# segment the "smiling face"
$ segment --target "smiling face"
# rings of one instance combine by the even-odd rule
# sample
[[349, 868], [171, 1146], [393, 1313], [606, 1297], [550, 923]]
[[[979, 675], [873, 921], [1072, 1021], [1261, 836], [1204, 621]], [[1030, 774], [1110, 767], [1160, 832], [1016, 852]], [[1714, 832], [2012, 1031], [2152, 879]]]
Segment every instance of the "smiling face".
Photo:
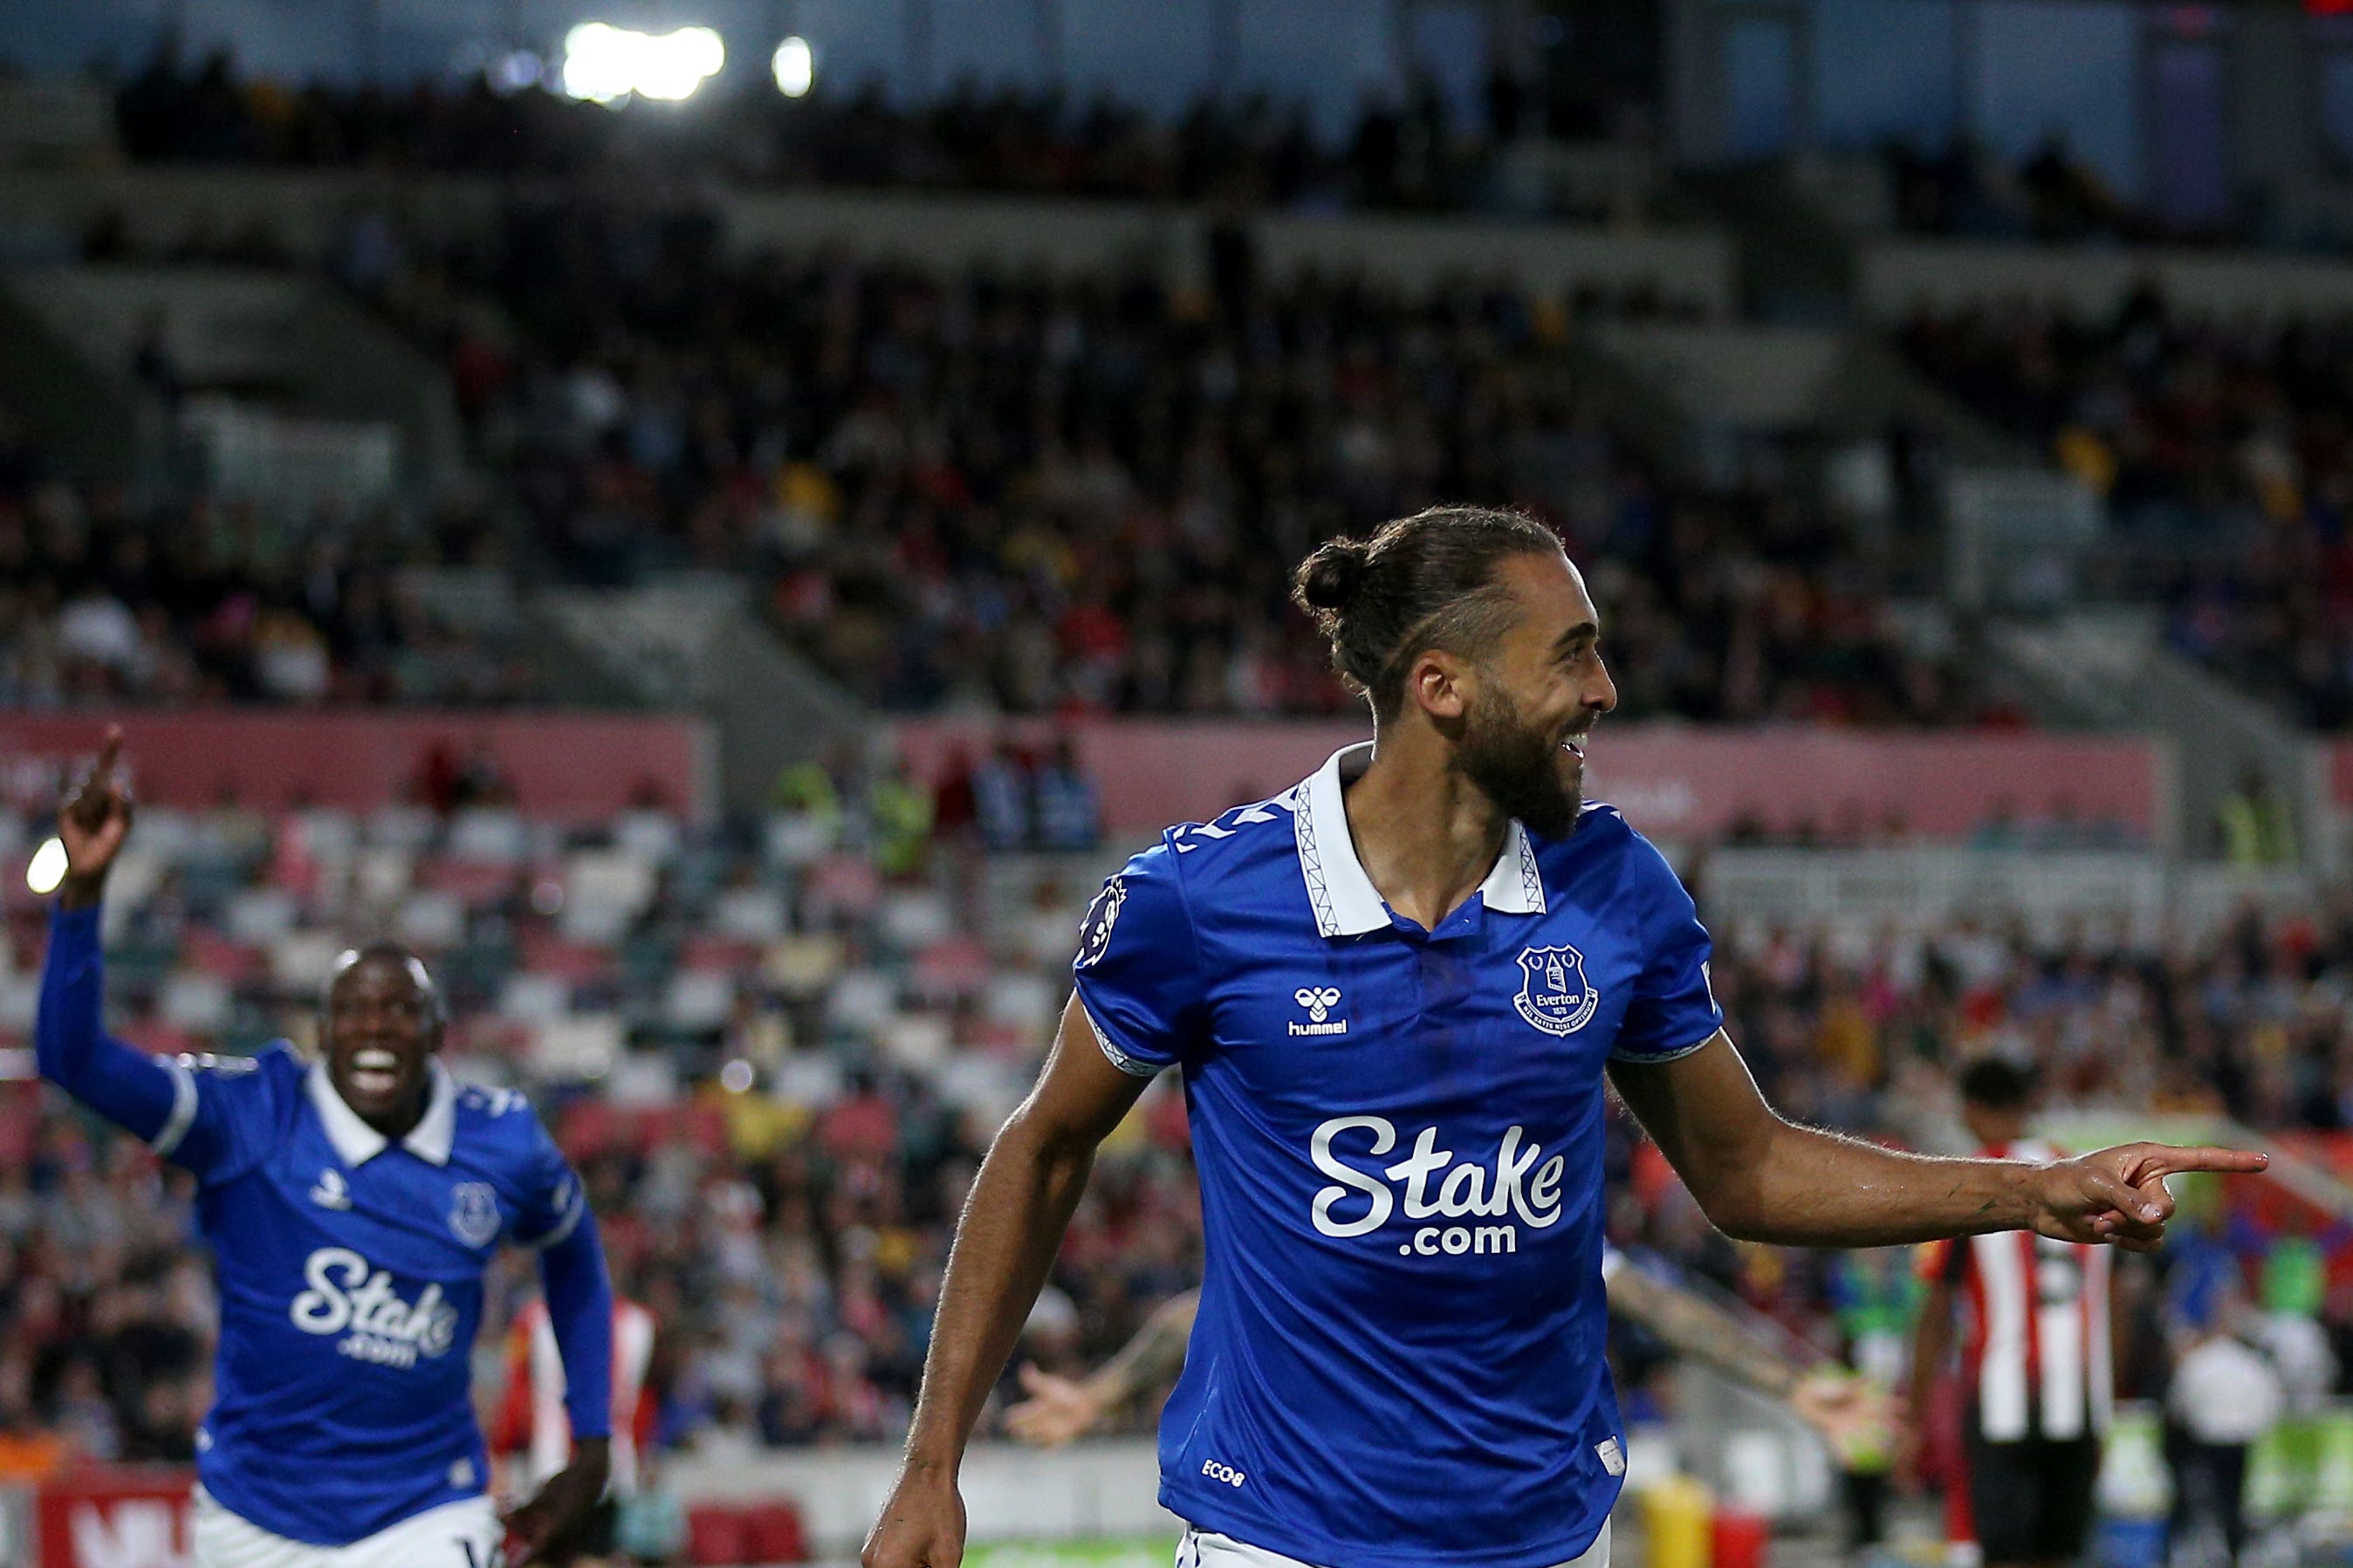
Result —
[[418, 960], [392, 949], [373, 949], [345, 961], [330, 984], [323, 1011], [322, 1046], [331, 1083], [344, 1102], [367, 1123], [390, 1138], [404, 1135], [421, 1120], [428, 1100], [430, 1061], [443, 1041], [439, 1001], [431, 979]]
[[1512, 556], [1496, 568], [1495, 581], [1511, 594], [1519, 612], [1511, 625], [1471, 668], [1457, 745], [1457, 761], [1463, 772], [1500, 809], [1542, 837], [1559, 837], [1573, 830], [1581, 810], [1586, 739], [1596, 721], [1616, 705], [1617, 692], [1599, 655], [1598, 615], [1579, 573], [1560, 553], [1531, 553]]

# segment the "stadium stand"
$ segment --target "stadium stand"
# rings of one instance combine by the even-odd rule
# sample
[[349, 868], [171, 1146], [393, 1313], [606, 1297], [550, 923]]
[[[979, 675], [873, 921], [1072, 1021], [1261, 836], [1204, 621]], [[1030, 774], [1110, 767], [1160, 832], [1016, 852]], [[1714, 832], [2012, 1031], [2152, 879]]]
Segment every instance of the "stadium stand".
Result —
[[2144, 289], [2107, 319], [2063, 315], [2026, 306], [1919, 314], [1903, 331], [1911, 358], [1978, 410], [2030, 440], [2106, 501], [2105, 588], [2116, 596], [2147, 598], [2162, 605], [2171, 646], [2283, 703], [2301, 722], [2336, 730], [2353, 719], [2353, 626], [2346, 605], [2344, 399], [2337, 370], [2346, 350], [2342, 324], [2334, 317], [2253, 325], [2187, 314]]
[[[976, 857], [979, 822], [947, 793], [910, 815], [894, 774], [854, 770], [797, 780], [807, 807], [724, 830], [643, 811], [586, 827], [528, 818], [495, 804], [349, 814], [150, 813], [113, 905], [109, 980], [121, 1033], [153, 1049], [248, 1049], [280, 1031], [302, 1037], [318, 982], [346, 931], [385, 929], [428, 953], [453, 996], [462, 1075], [532, 1085], [592, 1189], [621, 1290], [654, 1308], [665, 1328], [656, 1376], [661, 1445], [704, 1454], [888, 1436], [903, 1419], [953, 1216], [989, 1131], [1024, 1088], [1057, 1005], [1092, 857]], [[2336, 1131], [2353, 1124], [2342, 992], [2353, 974], [2353, 907], [2298, 916], [2241, 915], [2201, 939], [2158, 942], [1953, 920], [1860, 938], [1839, 928], [1720, 920], [1716, 990], [1768, 1091], [1792, 1113], [1864, 1134], [1936, 1144], [1956, 1063], [1995, 1051], [2039, 1065], [2058, 1107], [2127, 1105], [2232, 1116], [2266, 1131]], [[187, 1190], [135, 1147], [28, 1085], [12, 1086], [0, 1121], [0, 1224], [13, 1276], [0, 1376], [12, 1433], [54, 1432], [98, 1457], [185, 1457], [204, 1368], [204, 1278], [182, 1251]], [[1160, 1091], [1101, 1163], [1025, 1352], [1058, 1369], [1099, 1360], [1198, 1268], [1198, 1228], [1178, 1096]], [[1612, 1232], [1738, 1289], [1809, 1336], [1835, 1335], [1844, 1261], [1790, 1258], [1772, 1266], [1720, 1238], [1639, 1163], [1630, 1124], [1617, 1121], [1609, 1160], [1630, 1180]], [[43, 917], [21, 886], [8, 893], [11, 963], [0, 985], [0, 1036], [21, 1046], [28, 1028]]]
[[[487, 748], [442, 750], [376, 810], [232, 799], [145, 812], [111, 912], [109, 992], [118, 1030], [150, 1049], [238, 1051], [304, 1031], [323, 967], [353, 932], [387, 931], [427, 954], [456, 1004], [460, 1072], [530, 1089], [590, 1186], [619, 1288], [659, 1315], [657, 1448], [718, 1461], [896, 1439], [906, 1419], [952, 1225], [987, 1137], [1029, 1080], [1061, 997], [1081, 904], [1128, 844], [1075, 737], [1108, 721], [1355, 717], [1282, 575], [1315, 541], [1457, 495], [1524, 506], [1559, 528], [1603, 606], [1625, 720], [1761, 746], [1814, 731], [2008, 730], [2096, 710], [2021, 698], [1943, 551], [1979, 468], [2034, 503], [2090, 494], [2091, 542], [2028, 621], [2066, 661], [2080, 621], [2121, 605], [2176, 653], [2286, 715], [2271, 780], [2230, 756], [2231, 790], [2177, 790], [2188, 723], [2107, 692], [2103, 720], [2152, 738], [2146, 814], [2084, 813], [2062, 765], [1963, 830], [1920, 831], [1905, 810], [1714, 814], [1672, 846], [1719, 940], [1714, 985], [1767, 1091], [1796, 1117], [1926, 1148], [1950, 1136], [1952, 1069], [1987, 1053], [2036, 1065], [2058, 1111], [2226, 1117], [2341, 1172], [2353, 1116], [2353, 909], [2337, 882], [2353, 761], [2309, 734], [2353, 726], [2342, 269], [2316, 260], [2263, 310], [2215, 309], [2150, 242], [2263, 239], [2262, 225], [2182, 226], [2117, 198], [2057, 142], [2026, 161], [1891, 152], [1839, 253], [1855, 273], [1822, 321], [1759, 322], [1767, 247], [1708, 229], [1673, 235], [1679, 269], [1578, 282], [1459, 265], [1469, 219], [1548, 218], [1630, 252], [1672, 225], [1751, 210], [1670, 174], [1620, 105], [1556, 98], [1546, 142], [1500, 79], [1481, 135], [1430, 94], [1366, 114], [1336, 143], [1271, 100], [1207, 100], [1178, 120], [1027, 94], [746, 96], [695, 121], [623, 116], [541, 90], [291, 89], [164, 56], [112, 97], [124, 183], [51, 205], [2, 290], [88, 317], [134, 405], [178, 417], [195, 390], [297, 417], [316, 364], [224, 372], [202, 353], [223, 299], [346, 312], [448, 398], [450, 484], [404, 474], [364, 507], [236, 489], [202, 429], [181, 426], [135, 481], [108, 480], [0, 412], [0, 709], [519, 710], [578, 696], [597, 654], [642, 666], [633, 689], [673, 709], [699, 701], [715, 626], [742, 603], [859, 717], [979, 718], [952, 767], [839, 752], [706, 800], [570, 815], [528, 809]], [[180, 1179], [36, 1083], [0, 1081], [0, 1480], [93, 1459], [188, 1458], [216, 1321]], [[1199, 1220], [1179, 1095], [1163, 1083], [1102, 1158], [1022, 1354], [1057, 1371], [1093, 1364], [1199, 1271]], [[1621, 1115], [1609, 1127], [1613, 1240], [1733, 1294], [1806, 1342], [1867, 1363], [1910, 1288], [1887, 1259], [1740, 1247], [1715, 1235]], [[2325, 1237], [2337, 1367], [2353, 1368], [2343, 1214], [2228, 1193], [2181, 1251], [2253, 1279], [2284, 1238]], [[812, 1548], [789, 1509], [702, 1500], [681, 1522], [691, 1562], [787, 1561]], [[0, 889], [0, 1077], [23, 1079], [43, 916], [13, 873]], [[0, 753], [0, 849], [12, 868], [41, 836], [51, 774]], [[2029, 906], [2076, 873], [2133, 884], [2134, 921]], [[1087, 240], [1050, 268], [989, 250], [1026, 214]], [[2190, 1267], [2123, 1275], [2144, 1346]], [[1637, 1420], [1671, 1405], [1652, 1346], [1618, 1346]], [[936, 256], [843, 238], [860, 225], [915, 235], [955, 203]], [[2221, 847], [2248, 873], [2204, 879], [2169, 852]], [[1742, 903], [1848, 875], [1865, 896]], [[1437, 233], [1414, 265], [1386, 273], [1363, 253]], [[2286, 275], [2216, 250], [2239, 296]], [[2153, 1350], [2119, 1368], [2129, 1396], [2162, 1388]], [[490, 1320], [502, 1326], [530, 1287], [516, 1266]], [[1641, 368], [1679, 375], [1685, 397], [1647, 397]], [[1911, 896], [1930, 858], [1947, 898]]]

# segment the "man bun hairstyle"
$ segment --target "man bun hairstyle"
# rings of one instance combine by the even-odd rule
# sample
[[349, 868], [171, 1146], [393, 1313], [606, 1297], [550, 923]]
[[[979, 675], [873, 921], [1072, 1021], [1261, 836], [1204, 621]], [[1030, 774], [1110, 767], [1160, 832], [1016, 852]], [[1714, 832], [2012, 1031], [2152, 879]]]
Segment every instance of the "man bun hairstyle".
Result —
[[1394, 717], [1403, 700], [1405, 675], [1416, 655], [1432, 647], [1479, 658], [1511, 624], [1517, 609], [1508, 590], [1494, 580], [1497, 565], [1510, 556], [1560, 552], [1560, 542], [1546, 525], [1520, 511], [1443, 505], [1385, 523], [1367, 539], [1334, 538], [1310, 553], [1295, 571], [1292, 597], [1330, 643], [1335, 668], [1352, 689], [1368, 697], [1377, 721]]

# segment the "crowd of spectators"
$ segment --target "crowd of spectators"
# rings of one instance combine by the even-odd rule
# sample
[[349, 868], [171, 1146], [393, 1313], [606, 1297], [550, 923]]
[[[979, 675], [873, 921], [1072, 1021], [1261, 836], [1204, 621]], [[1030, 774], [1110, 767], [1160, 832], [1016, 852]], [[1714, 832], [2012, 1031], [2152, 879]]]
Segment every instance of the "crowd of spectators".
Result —
[[1303, 103], [1278, 103], [1263, 94], [1206, 96], [1173, 121], [1113, 98], [963, 83], [917, 106], [894, 100], [872, 81], [823, 85], [805, 99], [784, 99], [765, 81], [713, 84], [684, 112], [623, 112], [553, 91], [555, 66], [517, 80], [512, 55], [452, 85], [422, 82], [399, 89], [311, 84], [298, 88], [240, 74], [225, 52], [190, 62], [167, 47], [117, 91], [117, 124], [125, 153], [140, 161], [375, 167], [444, 174], [607, 175], [642, 170], [749, 184], [946, 189], [1150, 200], [1214, 201], [1312, 210], [1502, 211], [1523, 216], [1643, 217], [1641, 186], [1620, 182], [1599, 188], [1532, 175], [1498, 156], [1517, 126], [1589, 135], [1594, 128], [1572, 100], [1549, 114], [1510, 79], [1491, 85], [1481, 125], [1464, 124], [1435, 87], [1423, 82], [1400, 101], [1373, 98], [1345, 138], [1319, 136]]
[[2105, 569], [2113, 586], [2163, 604], [2168, 640], [2177, 648], [2276, 699], [2300, 720], [2335, 730], [2353, 721], [2353, 408], [2340, 371], [2349, 341], [2346, 323], [2327, 318], [2263, 325], [2189, 319], [2145, 289], [2104, 321], [2025, 307], [1915, 316], [1903, 335], [1913, 362], [1983, 415], [2030, 440], [2103, 496], [2112, 519]]
[[2047, 139], [2030, 157], [2012, 163], [1980, 142], [1961, 139], [1932, 153], [1899, 142], [1881, 154], [1895, 226], [1912, 233], [1988, 239], [2031, 239], [2045, 243], [2143, 241], [2189, 237], [2121, 199], [2092, 167], [2073, 154], [2063, 139]]
[[[480, 456], [510, 479], [538, 538], [568, 572], [621, 582], [651, 566], [688, 564], [754, 573], [776, 626], [863, 699], [894, 709], [1315, 714], [1349, 705], [1306, 621], [1287, 605], [1287, 568], [1319, 540], [1462, 495], [1526, 508], [1554, 523], [1596, 582], [1628, 711], [1736, 721], [1789, 717], [1858, 723], [1967, 723], [1985, 710], [1953, 663], [1912, 652], [1889, 616], [1883, 578], [1857, 556], [1849, 524], [1782, 473], [1715, 489], [1671, 476], [1622, 436], [1567, 353], [1580, 310], [1640, 309], [1641, 301], [1567, 300], [1468, 282], [1416, 298], [1360, 279], [1260, 278], [1246, 234], [1219, 231], [1198, 289], [1145, 272], [1057, 279], [976, 268], [946, 275], [825, 255], [730, 257], [707, 212], [568, 204], [512, 212], [498, 244], [401, 258], [383, 294], [447, 358]], [[485, 296], [502, 304], [514, 331], [493, 334], [453, 302]]]
[[[955, 768], [928, 792], [892, 767], [844, 760], [780, 782], [781, 807], [767, 819], [695, 830], [650, 807], [586, 830], [519, 817], [495, 790], [367, 816], [146, 813], [110, 901], [109, 998], [118, 1031], [152, 1047], [249, 1049], [278, 1033], [306, 1038], [317, 971], [350, 928], [394, 930], [427, 952], [456, 1005], [451, 1055], [461, 1077], [528, 1085], [595, 1195], [619, 1287], [659, 1314], [657, 1441], [666, 1449], [737, 1456], [763, 1447], [893, 1437], [906, 1417], [954, 1218], [991, 1130], [1021, 1092], [1051, 1028], [1093, 858], [1012, 858], [971, 874], [983, 823], [954, 805]], [[2033, 1066], [2056, 1105], [2229, 1113], [2268, 1131], [2353, 1126], [2353, 1041], [2342, 1001], [2353, 984], [2353, 904], [2302, 916], [2243, 917], [2197, 941], [1968, 924], [1876, 933], [1720, 921], [1715, 990], [1769, 1095], [1791, 1115], [1920, 1148], [1951, 1145], [1950, 1080], [1958, 1063], [1994, 1052]], [[184, 1458], [202, 1404], [211, 1301], [188, 1243], [185, 1184], [36, 1084], [0, 1093], [0, 1466], [50, 1463], [61, 1450]], [[1199, 1269], [1199, 1223], [1179, 1096], [1164, 1082], [1105, 1150], [1022, 1353], [1060, 1370], [1098, 1360]], [[1709, 1231], [1621, 1119], [1609, 1132], [1613, 1236], [1722, 1284], [1829, 1350], [1902, 1292], [1903, 1263], [1739, 1247]], [[7, 892], [6, 963], [0, 965], [0, 1038], [27, 1033], [45, 916], [20, 888]], [[485, 1342], [492, 1364], [500, 1323], [531, 1289], [527, 1259], [501, 1278]], [[2260, 1235], [2223, 1228], [2218, 1245], [2261, 1250]], [[0, 819], [10, 836], [41, 830], [31, 812]]]
[[[401, 568], [447, 560], [436, 532], [383, 520], [318, 517], [298, 521], [203, 494], [139, 496], [124, 487], [71, 482], [50, 476], [0, 409], [0, 709], [45, 709], [128, 700], [153, 703], [508, 703], [531, 696], [539, 678], [528, 656], [493, 647], [426, 603]], [[471, 557], [486, 535], [470, 514], [438, 520], [449, 550]]]

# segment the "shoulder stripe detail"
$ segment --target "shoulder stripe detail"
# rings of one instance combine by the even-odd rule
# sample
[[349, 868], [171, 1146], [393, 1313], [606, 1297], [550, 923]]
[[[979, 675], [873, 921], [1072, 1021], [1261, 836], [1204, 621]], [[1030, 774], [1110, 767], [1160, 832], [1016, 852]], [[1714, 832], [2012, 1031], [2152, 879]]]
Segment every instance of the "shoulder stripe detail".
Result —
[[543, 1251], [561, 1244], [574, 1233], [589, 1206], [584, 1194], [575, 1193], [575, 1200], [565, 1215], [550, 1232], [525, 1244], [533, 1249]]
[[185, 1062], [176, 1058], [166, 1058], [163, 1064], [174, 1079], [174, 1104], [165, 1122], [151, 1142], [151, 1147], [157, 1155], [167, 1158], [174, 1152], [192, 1126], [198, 1109], [198, 1093], [193, 1073]]
[[1651, 1065], [1671, 1062], [1695, 1053], [1711, 1043], [1721, 1031], [1720, 1026], [1704, 1037], [1680, 1048], [1661, 1052], [1638, 1052], [1612, 1049], [1611, 1060], [1640, 1065]]
[[1155, 1077], [1163, 1069], [1158, 1066], [1137, 1058], [1117, 1046], [1082, 1005], [1081, 1009], [1086, 1018], [1096, 1043], [1107, 1060], [1119, 1071], [1136, 1078], [1148, 1079]]

